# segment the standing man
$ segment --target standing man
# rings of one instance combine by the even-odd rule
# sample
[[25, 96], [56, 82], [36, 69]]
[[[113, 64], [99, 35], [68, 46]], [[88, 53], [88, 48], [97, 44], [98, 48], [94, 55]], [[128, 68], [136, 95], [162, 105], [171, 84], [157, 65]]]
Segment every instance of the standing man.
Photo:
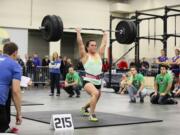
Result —
[[[102, 40], [101, 45], [98, 52], [97, 51], [97, 45], [95, 40], [90, 40], [86, 43], [86, 47], [84, 44], [81, 35], [81, 31], [80, 29], [76, 29], [77, 33], [77, 41], [79, 50], [79, 54], [82, 62], [83, 63], [86, 74], [84, 78], [84, 88], [85, 90], [91, 97], [90, 101], [83, 107], [82, 107], [81, 111], [83, 115], [89, 115], [89, 120], [93, 122], [99, 121], [95, 114], [95, 111], [96, 105], [100, 97], [101, 93], [101, 79], [100, 75], [102, 74], [102, 59], [107, 43], [107, 34], [108, 33], [104, 32]], [[89, 110], [88, 110], [90, 107], [90, 113]]]
[[6, 132], [9, 128], [9, 116], [10, 118], [9, 110], [6, 109], [10, 107], [8, 107], [6, 106], [8, 98], [10, 91], [10, 86], [12, 86], [12, 98], [14, 102], [16, 110], [16, 124], [20, 125], [22, 120], [21, 115], [21, 102], [20, 85], [20, 81], [22, 72], [20, 66], [15, 60], [17, 58], [18, 48], [16, 44], [12, 42], [9, 42], [5, 44], [3, 48], [3, 55], [0, 56], [0, 71], [3, 71], [1, 72], [0, 73], [0, 131], [1, 133]]
[[172, 85], [172, 76], [167, 72], [168, 66], [164, 65], [161, 65], [160, 70], [160, 74], [157, 75], [155, 80], [155, 84], [154, 88], [155, 90], [154, 94], [151, 94], [151, 96], [150, 100], [152, 104], [177, 104], [177, 100], [176, 102], [175, 100], [171, 98], [171, 93], [170, 93]]
[[74, 90], [77, 95], [76, 97], [79, 98], [80, 96], [80, 92], [82, 85], [80, 78], [77, 72], [75, 72], [73, 67], [69, 67], [68, 71], [69, 69], [69, 71], [66, 76], [65, 83], [65, 88], [64, 86], [65, 91], [69, 94], [69, 97], [72, 97], [74, 94]]
[[144, 88], [144, 78], [142, 74], [138, 73], [137, 74], [137, 70], [135, 66], [132, 66], [130, 69], [131, 75], [129, 79], [128, 85], [127, 89], [129, 94], [130, 100], [129, 102], [132, 103], [136, 103], [136, 98], [138, 95], [140, 99], [140, 103], [144, 103], [144, 98], [146, 95], [144, 91], [143, 92]]

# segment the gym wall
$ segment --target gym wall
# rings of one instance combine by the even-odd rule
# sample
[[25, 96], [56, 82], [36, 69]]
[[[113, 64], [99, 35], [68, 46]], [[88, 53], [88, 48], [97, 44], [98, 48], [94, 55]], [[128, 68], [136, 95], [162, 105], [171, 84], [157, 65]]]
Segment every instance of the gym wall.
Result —
[[19, 49], [18, 51], [20, 56], [21, 56], [23, 59], [26, 53], [27, 55], [28, 49], [28, 29], [24, 29], [12, 28], [4, 28], [8, 33], [10, 37], [10, 39], [11, 41], [16, 43], [18, 45]]
[[[180, 2], [179, 0], [131, 0], [129, 4], [136, 9], [140, 10], [144, 10], [156, 8], [165, 6], [178, 5], [179, 5], [179, 7], [175, 7], [175, 8], [180, 9]], [[158, 41], [157, 40], [155, 45], [154, 47], [154, 42], [152, 39], [149, 43], [149, 46], [148, 44], [148, 40], [140, 40], [140, 55], [141, 59], [143, 57], [151, 58], [156, 57], [160, 55], [160, 51], [163, 47], [163, 46], [162, 42]], [[167, 44], [168, 46], [167, 53], [168, 57], [170, 57], [174, 56], [174, 49], [176, 48], [180, 48], [180, 38], [177, 38], [177, 45], [175, 48], [174, 37], [170, 37], [168, 40]], [[148, 21], [146, 20], [147, 21], [142, 21], [142, 23], [140, 23], [140, 32], [142, 36], [148, 35]], [[163, 33], [163, 22], [161, 19], [157, 19], [156, 22], [156, 34], [158, 35]], [[172, 17], [168, 19], [168, 33], [174, 33], [174, 17]], [[149, 13], [162, 15], [164, 14], [164, 10], [155, 10], [153, 11], [146, 11], [146, 13]], [[150, 22], [150, 35], [153, 35], [154, 33], [154, 22], [152, 19]], [[177, 27], [176, 29], [177, 33], [180, 33], [180, 26], [178, 25], [180, 22], [180, 17], [177, 17]], [[128, 56], [134, 58], [134, 53], [133, 55]], [[171, 12], [169, 14], [173, 13], [175, 12]], [[178, 13], [177, 11], [176, 13]], [[139, 6], [140, 5], [142, 6]]]
[[45, 56], [49, 54], [49, 43], [44, 40], [41, 35], [40, 31], [36, 30], [29, 30], [28, 35], [28, 54], [32, 56], [35, 52], [36, 53], [40, 56], [39, 57], [43, 58]]

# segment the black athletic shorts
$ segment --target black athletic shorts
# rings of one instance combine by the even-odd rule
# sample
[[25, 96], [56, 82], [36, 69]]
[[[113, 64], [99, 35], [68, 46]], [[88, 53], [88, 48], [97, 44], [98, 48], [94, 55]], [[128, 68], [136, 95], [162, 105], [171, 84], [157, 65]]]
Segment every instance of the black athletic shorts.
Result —
[[[101, 85], [96, 85], [92, 84], [94, 85], [96, 89], [100, 90], [101, 89]], [[83, 81], [83, 87], [84, 87], [86, 83], [92, 83], [88, 81]]]
[[9, 127], [8, 117], [7, 114], [6, 110], [6, 106], [0, 105], [0, 133], [4, 133]]

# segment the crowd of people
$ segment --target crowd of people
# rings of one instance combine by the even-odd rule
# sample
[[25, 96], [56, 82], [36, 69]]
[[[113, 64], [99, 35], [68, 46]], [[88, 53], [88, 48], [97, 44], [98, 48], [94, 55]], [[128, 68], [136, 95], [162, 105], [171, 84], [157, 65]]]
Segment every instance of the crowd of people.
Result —
[[[108, 33], [104, 32], [101, 45], [97, 53], [97, 48], [96, 41], [92, 40], [88, 41], [85, 46], [81, 36], [80, 29], [76, 29], [77, 33], [77, 41], [79, 49], [79, 54], [81, 59], [78, 63], [76, 69], [84, 72], [82, 82], [81, 73], [76, 71], [72, 62], [70, 58], [64, 57], [59, 56], [57, 52], [53, 52], [52, 58], [49, 59], [47, 56], [41, 60], [36, 53], [31, 58], [30, 55], [25, 63], [17, 54], [18, 50], [18, 46], [13, 42], [9, 42], [5, 44], [3, 50], [3, 54], [0, 54], [0, 69], [5, 72], [1, 72], [0, 80], [1, 84], [0, 107], [0, 122], [1, 132], [5, 132], [9, 129], [10, 117], [10, 112], [11, 96], [14, 102], [17, 113], [16, 118], [16, 123], [20, 125], [22, 120], [21, 115], [21, 105], [20, 86], [20, 82], [22, 74], [26, 73], [33, 74], [33, 76], [36, 76], [36, 68], [41, 67], [47, 67], [50, 75], [50, 96], [54, 96], [54, 89], [57, 88], [56, 96], [60, 96], [61, 92], [60, 91], [61, 87], [66, 91], [70, 98], [76, 94], [76, 97], [79, 98], [81, 94], [81, 90], [82, 88], [91, 96], [89, 101], [81, 108], [80, 112], [84, 115], [88, 115], [90, 121], [96, 122], [98, 119], [95, 114], [96, 106], [101, 96], [101, 92], [102, 72], [107, 72], [109, 67], [107, 59], [102, 60], [105, 49], [107, 42], [107, 34]], [[179, 103], [172, 96], [180, 96], [180, 76], [179, 72], [180, 60], [180, 53], [179, 49], [175, 49], [175, 55], [170, 61], [165, 55], [164, 50], [161, 50], [161, 56], [156, 59], [155, 63], [158, 64], [159, 69], [159, 73], [155, 77], [154, 88], [154, 92], [150, 94], [150, 102], [153, 104], [175, 104]], [[128, 67], [130, 71], [123, 75], [120, 84], [120, 89], [119, 93], [122, 94], [129, 93], [129, 103], [136, 103], [139, 97], [140, 103], [144, 103], [144, 99], [147, 94], [144, 84], [144, 76], [142, 73], [138, 73], [137, 65], [131, 63], [129, 68], [124, 58], [120, 63], [116, 65], [119, 67], [124, 67], [123, 69], [127, 70]], [[149, 68], [148, 62], [143, 59], [141, 63], [141, 68]], [[59, 81], [63, 81], [63, 85], [61, 86]], [[23, 69], [28, 66], [30, 70], [27, 68]]]

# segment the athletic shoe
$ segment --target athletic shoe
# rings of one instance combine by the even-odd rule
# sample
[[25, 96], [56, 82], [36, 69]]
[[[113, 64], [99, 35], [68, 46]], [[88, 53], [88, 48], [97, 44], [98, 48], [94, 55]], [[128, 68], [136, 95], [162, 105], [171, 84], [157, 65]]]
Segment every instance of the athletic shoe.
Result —
[[89, 121], [93, 122], [97, 122], [98, 120], [95, 114], [93, 114], [89, 116]]
[[77, 95], [76, 98], [80, 98], [80, 95]]
[[140, 103], [144, 103], [144, 99], [142, 98], [140, 98]]
[[56, 96], [60, 96], [60, 94], [56, 94]]
[[13, 128], [9, 128], [4, 132], [7, 133], [18, 133], [18, 129], [14, 127]]
[[131, 103], [136, 103], [136, 99], [134, 99], [136, 98], [132, 99], [128, 102]]
[[49, 96], [54, 96], [54, 93], [50, 93], [52, 94], [49, 94]]
[[70, 98], [74, 96], [74, 94], [70, 94], [69, 97]]
[[82, 115], [87, 116], [91, 115], [90, 114], [87, 108], [86, 110], [85, 107], [82, 107], [80, 111]]

